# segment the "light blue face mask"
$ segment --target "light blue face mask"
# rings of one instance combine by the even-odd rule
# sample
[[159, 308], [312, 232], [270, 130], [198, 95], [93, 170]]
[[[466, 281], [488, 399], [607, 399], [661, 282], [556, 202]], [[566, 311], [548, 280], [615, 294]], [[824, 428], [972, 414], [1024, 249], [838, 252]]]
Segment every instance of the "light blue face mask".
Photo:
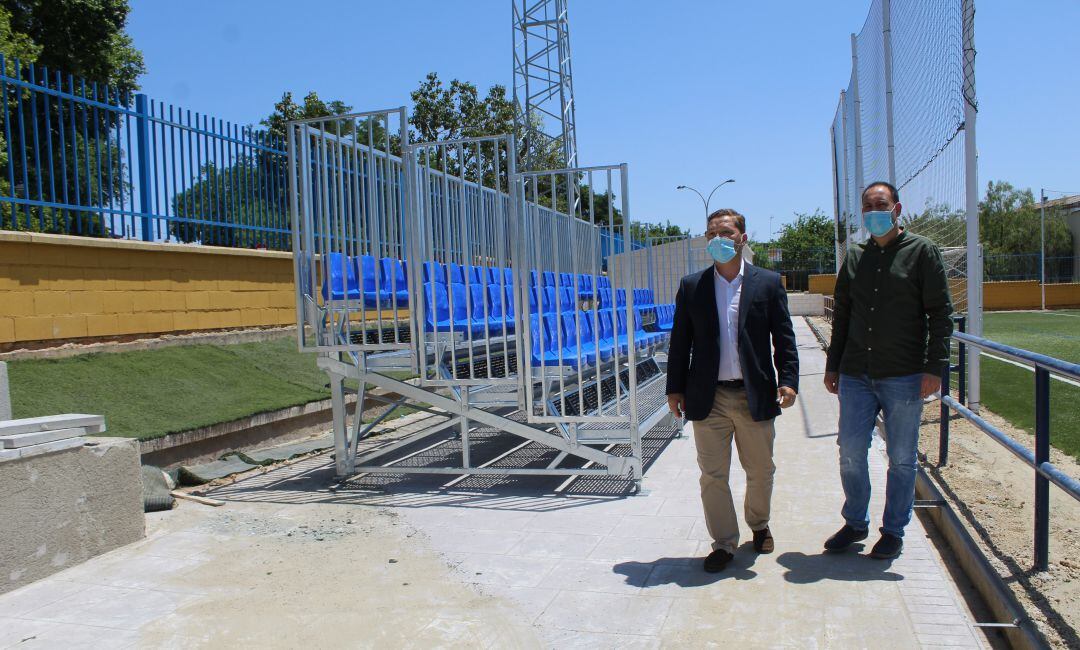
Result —
[[873, 236], [881, 237], [888, 233], [894, 227], [892, 211], [871, 211], [863, 213], [863, 221], [866, 228]]
[[706, 249], [712, 258], [719, 263], [727, 263], [736, 256], [737, 252], [734, 242], [729, 238], [720, 236], [716, 236], [708, 242]]

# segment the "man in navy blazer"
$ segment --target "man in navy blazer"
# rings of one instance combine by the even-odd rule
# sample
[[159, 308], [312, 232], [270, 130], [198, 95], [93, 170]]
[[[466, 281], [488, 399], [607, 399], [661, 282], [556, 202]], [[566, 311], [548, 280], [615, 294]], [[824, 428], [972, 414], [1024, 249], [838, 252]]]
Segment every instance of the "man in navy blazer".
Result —
[[785, 290], [777, 273], [746, 264], [742, 254], [747, 241], [745, 218], [735, 210], [721, 209], [709, 215], [707, 225], [707, 248], [715, 264], [683, 278], [678, 291], [669, 348], [666, 391], [671, 412], [692, 421], [701, 476], [700, 486], [707, 527], [714, 541], [703, 568], [709, 572], [719, 572], [730, 562], [739, 542], [739, 527], [729, 484], [732, 439], [738, 448], [747, 483], [743, 517], [753, 533], [753, 546], [760, 554], [774, 551], [774, 542], [768, 526], [775, 466], [773, 462], [774, 418], [794, 403], [798, 389], [799, 361]]

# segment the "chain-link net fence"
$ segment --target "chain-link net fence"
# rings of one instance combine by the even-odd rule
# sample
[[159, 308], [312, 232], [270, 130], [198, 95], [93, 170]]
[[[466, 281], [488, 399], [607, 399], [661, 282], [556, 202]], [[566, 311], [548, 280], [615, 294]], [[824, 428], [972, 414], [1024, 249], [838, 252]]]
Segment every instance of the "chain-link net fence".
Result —
[[967, 248], [967, 159], [965, 155], [965, 101], [975, 108], [974, 79], [964, 59], [975, 52], [964, 45], [969, 41], [973, 12], [964, 0], [921, 1], [917, 0], [873, 0], [861, 31], [852, 38], [852, 76], [842, 95], [831, 126], [835, 186], [838, 254], [837, 265], [843, 261], [849, 242], [863, 240], [867, 236], [861, 224], [861, 192], [875, 181], [888, 181], [899, 188], [904, 227], [935, 242], [943, 252], [957, 311], [966, 311]]

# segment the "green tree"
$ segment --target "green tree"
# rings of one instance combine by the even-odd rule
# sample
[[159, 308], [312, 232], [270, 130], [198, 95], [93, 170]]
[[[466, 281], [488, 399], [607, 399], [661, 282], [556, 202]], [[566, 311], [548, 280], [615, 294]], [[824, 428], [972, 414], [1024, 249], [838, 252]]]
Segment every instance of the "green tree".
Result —
[[305, 96], [302, 105], [294, 101], [292, 92], [287, 91], [282, 94], [282, 99], [275, 103], [274, 110], [269, 116], [260, 121], [261, 125], [265, 127], [270, 141], [284, 143], [286, 139], [286, 122], [297, 120], [345, 115], [354, 109], [340, 100], [325, 102], [319, 98], [317, 92], [311, 91]]
[[127, 0], [3, 0], [2, 5], [11, 15], [11, 28], [14, 33], [24, 35], [41, 48], [35, 61], [40, 65], [114, 88], [122, 94], [129, 94], [138, 89], [137, 79], [145, 70], [142, 54], [134, 47], [131, 37], [124, 32], [130, 8]]
[[631, 224], [631, 231], [632, 237], [635, 241], [644, 242], [646, 238], [658, 238], [688, 236], [688, 232], [667, 220], [663, 224], [655, 223], [645, 223], [635, 222]]
[[267, 224], [285, 223], [285, 217], [277, 207], [283, 204], [272, 197], [264, 198], [266, 168], [258, 156], [244, 156], [228, 167], [219, 170], [211, 162], [202, 167], [198, 181], [185, 190], [176, 194], [173, 200], [174, 213], [181, 221], [170, 221], [170, 235], [181, 241], [231, 247], [269, 247], [268, 235], [260, 229]]
[[[26, 205], [15, 207], [5, 206], [0, 227], [104, 236], [110, 229], [95, 209], [115, 203], [127, 188], [117, 130], [123, 118], [112, 110], [76, 110], [86, 132], [68, 130], [61, 147], [60, 112], [56, 101], [44, 101], [44, 95], [26, 90], [15, 93], [9, 85], [7, 115], [15, 115], [21, 107], [24, 116], [22, 132], [13, 133], [12, 150], [20, 152], [17, 160], [2, 159], [3, 175], [16, 177], [16, 187], [0, 186], [6, 196], [60, 202], [66, 194], [68, 203], [84, 206], [88, 210], [59, 210]], [[113, 104], [130, 104], [138, 75], [145, 71], [142, 56], [124, 30], [129, 10], [127, 0], [1, 0], [0, 5], [0, 50], [5, 56], [5, 74], [44, 85], [57, 89], [57, 72], [63, 73], [62, 90]], [[68, 74], [86, 82], [85, 91], [81, 81], [73, 90], [67, 82]], [[69, 102], [63, 119], [71, 120], [73, 103]], [[45, 66], [49, 71], [48, 79], [43, 78]], [[36, 140], [42, 147], [28, 146]], [[9, 126], [17, 132], [17, 123]]]
[[[987, 186], [986, 195], [979, 205], [979, 222], [980, 238], [986, 254], [1016, 254], [1040, 252], [1040, 212], [1031, 189], [1019, 190], [1006, 181], [990, 181]], [[1065, 220], [1054, 212], [1047, 211], [1045, 222], [1046, 230], [1046, 253], [1048, 257], [1073, 255], [1072, 235]]]
[[[755, 263], [768, 267], [802, 270], [809, 270], [815, 272], [831, 272], [835, 267], [835, 233], [833, 219], [819, 210], [812, 213], [795, 213], [795, 220], [782, 226], [778, 238], [755, 247]], [[780, 249], [782, 257], [780, 261], [768, 262], [768, 249]]]
[[966, 219], [964, 210], [951, 208], [948, 204], [928, 202], [922, 212], [903, 215], [901, 222], [906, 230], [927, 237], [941, 248], [953, 248], [965, 246], [966, 238]]
[[[188, 188], [176, 194], [172, 199], [174, 215], [183, 220], [169, 223], [169, 235], [181, 241], [233, 247], [282, 247], [288, 245], [287, 238], [263, 232], [262, 227], [288, 223], [282, 208], [286, 203], [287, 184], [282, 174], [288, 165], [285, 155], [286, 125], [291, 120], [347, 115], [353, 108], [338, 99], [326, 103], [314, 92], [308, 92], [301, 104], [295, 101], [291, 92], [286, 91], [275, 105], [273, 112], [260, 122], [265, 130], [249, 133], [248, 137], [267, 144], [269, 149], [238, 157], [231, 165], [219, 167], [207, 162], [198, 171], [198, 176]], [[324, 126], [333, 135], [351, 137], [365, 121], [332, 120]], [[384, 134], [386, 130], [380, 127], [379, 134]]]

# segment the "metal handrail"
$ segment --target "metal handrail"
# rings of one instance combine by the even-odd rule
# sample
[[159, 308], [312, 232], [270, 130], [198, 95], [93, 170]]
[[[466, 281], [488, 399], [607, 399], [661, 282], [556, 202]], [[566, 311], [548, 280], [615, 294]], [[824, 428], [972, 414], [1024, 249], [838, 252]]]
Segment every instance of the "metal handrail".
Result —
[[1034, 524], [1035, 569], [1042, 571], [1047, 570], [1049, 549], [1049, 485], [1053, 483], [1074, 499], [1080, 502], [1080, 481], [1066, 474], [1050, 462], [1050, 374], [1073, 379], [1080, 379], [1080, 364], [1069, 362], [958, 331], [951, 336], [958, 344], [961, 361], [960, 370], [963, 379], [963, 361], [966, 346], [972, 346], [1033, 367], [1035, 375], [1035, 449], [1032, 451], [948, 395], [951, 367], [946, 367], [942, 372], [940, 428], [939, 433], [939, 466], [946, 466], [948, 459], [949, 433], [949, 409], [958, 413], [1012, 453], [1035, 471], [1035, 518]]
[[981, 349], [992, 351], [1009, 358], [1039, 368], [1044, 368], [1054, 374], [1059, 376], [1076, 380], [1080, 380], [1080, 363], [1072, 363], [1045, 355], [1021, 349], [969, 334], [958, 332], [952, 336], [965, 344], [972, 345]]

